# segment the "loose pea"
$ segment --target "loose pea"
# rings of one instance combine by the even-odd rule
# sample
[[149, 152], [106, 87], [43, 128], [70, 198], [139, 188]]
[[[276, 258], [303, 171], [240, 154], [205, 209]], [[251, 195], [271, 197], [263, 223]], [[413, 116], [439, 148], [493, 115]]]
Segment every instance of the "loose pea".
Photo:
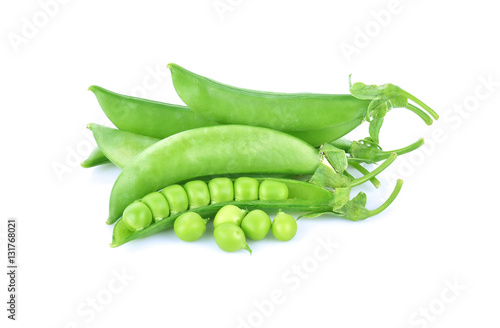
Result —
[[124, 211], [122, 219], [124, 224], [129, 230], [134, 231], [138, 231], [150, 225], [152, 221], [152, 215], [151, 211], [147, 205], [141, 202], [137, 201], [129, 205]]
[[256, 179], [245, 177], [241, 177], [236, 179], [234, 183], [234, 187], [235, 199], [237, 201], [247, 201], [258, 200], [259, 193], [259, 183]]
[[186, 212], [177, 218], [174, 223], [174, 231], [178, 237], [180, 239], [187, 242], [198, 240], [204, 233], [206, 229], [206, 225], [209, 219], [203, 219], [199, 214], [192, 212]]
[[188, 197], [184, 188], [179, 185], [175, 184], [167, 187], [162, 190], [161, 193], [167, 200], [169, 205], [171, 216], [176, 214], [187, 210], [189, 205]]
[[297, 224], [295, 219], [290, 215], [280, 211], [275, 217], [272, 223], [272, 232], [276, 239], [283, 241], [288, 241], [292, 239], [295, 235], [297, 231]]
[[271, 220], [268, 214], [261, 210], [253, 210], [246, 215], [242, 220], [241, 227], [247, 237], [253, 240], [260, 240], [266, 237], [269, 232], [271, 228]]
[[195, 180], [193, 181], [187, 182], [184, 186], [187, 195], [189, 200], [189, 208], [192, 209], [204, 206], [210, 205], [210, 195], [208, 187], [206, 183], [200, 180]]
[[212, 204], [222, 202], [228, 202], [234, 200], [234, 193], [233, 182], [228, 178], [220, 177], [222, 178], [215, 178], [209, 181], [208, 186]]
[[151, 211], [153, 216], [154, 221], [157, 222], [170, 215], [169, 205], [165, 197], [161, 194], [157, 192], [154, 192], [149, 194], [142, 198], [141, 202], [147, 205]]
[[286, 200], [288, 197], [288, 188], [286, 184], [282, 182], [269, 180], [265, 180], [260, 183], [259, 190], [259, 200]]
[[238, 226], [231, 223], [225, 223], [216, 227], [214, 231], [214, 238], [218, 246], [223, 250], [227, 252], [233, 252], [242, 249], [246, 249], [251, 255], [252, 251], [246, 243], [245, 235], [242, 229]]
[[231, 223], [240, 226], [243, 218], [247, 212], [247, 210], [243, 210], [234, 205], [226, 205], [219, 210], [215, 216], [213, 223], [215, 229], [219, 225], [226, 223]]

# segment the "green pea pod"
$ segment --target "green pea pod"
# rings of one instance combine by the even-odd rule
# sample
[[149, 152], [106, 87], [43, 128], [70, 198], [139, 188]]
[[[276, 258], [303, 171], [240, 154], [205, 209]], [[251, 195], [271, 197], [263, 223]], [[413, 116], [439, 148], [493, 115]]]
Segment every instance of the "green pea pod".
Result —
[[133, 133], [103, 126], [98, 124], [90, 123], [87, 126], [92, 132], [100, 150], [106, 158], [120, 168], [125, 167], [130, 161], [144, 150], [159, 141], [159, 139], [140, 135]]
[[110, 91], [98, 86], [93, 85], [88, 89], [93, 92], [105, 114], [118, 129], [160, 139], [163, 139], [180, 132], [196, 128], [217, 125], [214, 121], [200, 116], [196, 114], [187, 107], [159, 102], [140, 98], [123, 95]]
[[[370, 101], [359, 99], [347, 94], [341, 95], [336, 95], [301, 93], [291, 94], [255, 91], [222, 84], [189, 71], [172, 63], [167, 66], [171, 70], [174, 86], [179, 96], [187, 106], [200, 115], [224, 124], [242, 124], [266, 127], [282, 131], [310, 131], [334, 127], [345, 128], [347, 123], [355, 121], [360, 123], [365, 116]], [[346, 133], [352, 129], [348, 125]]]
[[343, 206], [339, 206], [338, 197], [344, 198], [349, 195], [345, 190], [339, 191], [338, 194], [319, 186], [307, 182], [287, 179], [269, 178], [265, 179], [258, 179], [259, 182], [268, 181], [283, 183], [288, 187], [288, 198], [285, 200], [277, 200], [273, 201], [267, 200], [239, 201], [222, 202], [200, 207], [176, 214], [136, 231], [127, 230], [123, 223], [123, 218], [118, 221], [114, 227], [111, 247], [116, 247], [136, 239], [143, 238], [173, 227], [174, 223], [178, 217], [184, 213], [191, 212], [196, 213], [205, 218], [213, 217], [223, 206], [232, 205], [250, 211], [257, 209], [263, 210], [267, 212], [277, 212], [281, 210], [289, 212], [308, 212], [309, 214], [302, 217], [313, 217], [329, 213], [354, 221], [361, 220], [380, 213], [392, 203], [397, 196], [401, 188], [402, 181], [398, 180], [396, 187], [385, 203], [375, 210], [369, 210], [364, 207], [366, 200], [366, 195], [361, 193], [351, 200], [342, 201]]
[[156, 191], [164, 186], [203, 176], [225, 174], [294, 174], [301, 175], [314, 173], [320, 162], [319, 152], [307, 143], [290, 135], [274, 130], [257, 127], [233, 125], [200, 128], [182, 132], [160, 141], [149, 147], [133, 159], [122, 171], [116, 180], [110, 196], [109, 215], [107, 223], [112, 224], [121, 216], [126, 206], [133, 201], [139, 199], [150, 192]]
[[[115, 126], [122, 130], [136, 133], [138, 134], [162, 139], [179, 132], [200, 127], [219, 125], [219, 124], [210, 119], [204, 118], [195, 113], [187, 107], [165, 103], [119, 94], [95, 85], [89, 88], [95, 95], [101, 107], [107, 116]], [[358, 118], [339, 125], [322, 129], [316, 129], [309, 131], [289, 131], [288, 133], [293, 135], [307, 142], [316, 147], [330, 141], [335, 140], [343, 136], [361, 124], [363, 120], [363, 116], [359, 116]]]
[[95, 147], [91, 152], [87, 158], [81, 164], [81, 166], [85, 168], [89, 168], [109, 163], [111, 163], [111, 162], [102, 152], [98, 147]]

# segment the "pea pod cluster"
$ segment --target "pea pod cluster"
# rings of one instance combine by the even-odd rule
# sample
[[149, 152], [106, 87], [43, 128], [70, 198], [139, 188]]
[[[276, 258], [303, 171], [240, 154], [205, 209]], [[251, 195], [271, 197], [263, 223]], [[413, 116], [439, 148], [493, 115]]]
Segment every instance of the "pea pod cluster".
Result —
[[[366, 85], [358, 82], [350, 85], [350, 94], [320, 94], [302, 93], [290, 94], [249, 90], [223, 84], [189, 71], [175, 64], [169, 64], [175, 89], [187, 107], [122, 95], [94, 85], [89, 88], [95, 95], [102, 109], [118, 130], [95, 124], [87, 125], [93, 133], [98, 146], [81, 165], [91, 167], [111, 162], [122, 169], [111, 191], [107, 224], [115, 224], [111, 246], [115, 247], [175, 226], [178, 217], [179, 235], [187, 240], [203, 233], [208, 219], [213, 219], [221, 208], [232, 206], [247, 211], [257, 210], [268, 212], [288, 211], [301, 213], [308, 218], [330, 213], [354, 221], [365, 219], [381, 212], [392, 203], [401, 189], [402, 181], [398, 179], [394, 191], [385, 203], [375, 210], [365, 209], [366, 194], [361, 193], [350, 199], [352, 187], [368, 182], [379, 188], [381, 183], [375, 178], [399, 156], [423, 146], [423, 138], [405, 147], [391, 151], [384, 151], [379, 143], [379, 135], [385, 115], [394, 108], [407, 108], [429, 125], [439, 117], [431, 108], [408, 92], [392, 84]], [[369, 137], [358, 141], [346, 140], [344, 136], [365, 122], [369, 122]], [[239, 235], [239, 230], [227, 227], [227, 231], [219, 229], [216, 240]], [[372, 173], [362, 163], [381, 163]], [[354, 179], [351, 168], [362, 175]], [[197, 231], [193, 236], [185, 231]]]

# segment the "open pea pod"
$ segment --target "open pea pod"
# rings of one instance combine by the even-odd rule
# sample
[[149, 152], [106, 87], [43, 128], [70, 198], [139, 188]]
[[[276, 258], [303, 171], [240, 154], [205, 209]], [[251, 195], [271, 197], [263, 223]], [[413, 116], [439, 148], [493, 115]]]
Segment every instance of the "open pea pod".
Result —
[[[278, 200], [255, 200], [231, 201], [216, 203], [187, 210], [198, 214], [206, 218], [212, 217], [223, 207], [227, 205], [234, 205], [249, 211], [256, 209], [260, 209], [268, 212], [277, 212], [280, 210], [291, 212], [308, 213], [310, 217], [328, 213], [354, 221], [365, 219], [381, 212], [393, 202], [400, 190], [402, 184], [398, 180], [398, 185], [387, 201], [379, 208], [372, 210], [365, 209], [362, 196], [358, 196], [351, 200], [344, 201], [346, 195], [349, 196], [347, 190], [343, 189], [333, 191], [308, 182], [287, 179], [271, 178], [257, 179], [260, 183], [265, 180], [285, 184], [288, 190], [288, 195], [286, 199]], [[173, 227], [176, 218], [188, 211], [184, 211], [175, 214], [158, 221], [154, 222], [140, 230], [132, 231], [125, 225], [122, 218], [118, 220], [114, 227], [111, 247], [117, 247], [131, 241], [149, 236]], [[343, 199], [339, 204], [339, 197]]]

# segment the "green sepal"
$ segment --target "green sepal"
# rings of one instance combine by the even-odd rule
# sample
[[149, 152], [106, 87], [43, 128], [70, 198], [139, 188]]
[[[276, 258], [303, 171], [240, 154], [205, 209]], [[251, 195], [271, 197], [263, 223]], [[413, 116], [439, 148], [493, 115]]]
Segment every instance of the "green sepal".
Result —
[[335, 189], [349, 186], [351, 181], [350, 181], [349, 177], [340, 173], [335, 172], [332, 168], [322, 163], [320, 164], [311, 178], [310, 177], [309, 183], [311, 183], [321, 187], [326, 187]]
[[348, 165], [348, 160], [345, 151], [330, 144], [326, 144], [321, 147], [321, 153], [325, 156], [327, 160], [334, 170], [338, 173], [343, 173], [346, 169]]

